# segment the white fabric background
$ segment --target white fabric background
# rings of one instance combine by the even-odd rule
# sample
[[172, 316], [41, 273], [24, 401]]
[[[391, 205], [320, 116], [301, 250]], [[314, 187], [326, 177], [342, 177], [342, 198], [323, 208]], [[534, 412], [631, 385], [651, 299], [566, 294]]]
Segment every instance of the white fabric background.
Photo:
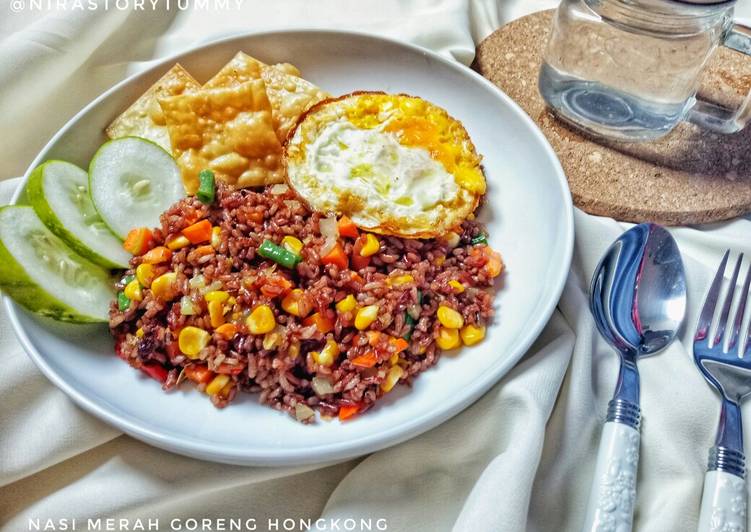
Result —
[[[262, 531], [268, 518], [386, 518], [392, 531], [552, 531], [577, 530], [582, 520], [599, 432], [617, 373], [617, 357], [597, 335], [586, 305], [586, 287], [599, 256], [625, 226], [576, 211], [577, 239], [572, 269], [560, 306], [540, 338], [518, 366], [472, 407], [440, 427], [397, 447], [337, 465], [271, 469], [224, 466], [185, 458], [150, 447], [121, 434], [79, 410], [41, 375], [22, 351], [0, 310], [0, 530], [16, 532], [28, 529], [28, 518], [78, 518], [79, 523], [89, 517], [160, 518], [165, 530], [171, 518], [255, 517]], [[67, 11], [10, 13], [11, 0], [0, 2], [0, 180], [19, 175], [49, 137], [87, 102], [120, 79], [146, 65], [148, 61], [232, 32], [300, 26], [355, 28], [397, 36], [470, 63], [475, 43], [506, 21], [554, 4], [553, 0], [275, 0], [245, 0], [240, 12], [199, 12]], [[688, 331], [667, 351], [640, 364], [644, 418], [635, 529], [658, 532], [691, 530], [696, 527], [707, 448], [711, 445], [719, 409], [718, 400], [693, 367]], [[705, 288], [724, 248], [751, 253], [751, 221], [741, 219], [705, 227], [674, 229], [689, 274], [689, 330], [693, 327]], [[16, 181], [0, 181], [0, 204], [7, 203]], [[743, 5], [739, 14], [751, 16], [751, 6]]]

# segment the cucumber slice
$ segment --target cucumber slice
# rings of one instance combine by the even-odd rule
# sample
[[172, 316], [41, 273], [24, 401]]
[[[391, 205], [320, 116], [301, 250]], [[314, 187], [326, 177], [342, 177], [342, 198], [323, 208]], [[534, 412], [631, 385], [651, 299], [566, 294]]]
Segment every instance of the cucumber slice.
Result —
[[127, 268], [131, 256], [122, 248], [122, 243], [108, 228], [95, 209], [90, 197], [88, 175], [85, 171], [70, 163], [59, 161], [48, 161], [35, 169], [30, 176], [26, 190], [29, 201], [38, 216], [47, 227], [77, 253], [95, 263], [106, 268]]
[[159, 217], [166, 209], [185, 195], [179, 168], [171, 155], [153, 142], [137, 137], [124, 137], [107, 142], [101, 146], [90, 163], [89, 172], [90, 190], [94, 205], [104, 221], [114, 234], [123, 239], [131, 229], [138, 227], [154, 227], [159, 225]]
[[81, 257], [69, 248], [43, 224], [32, 208], [27, 206], [9, 206], [0, 208], [0, 287], [17, 302], [33, 312], [62, 321], [82, 323], [107, 321], [110, 302], [115, 298], [114, 281], [107, 271]]

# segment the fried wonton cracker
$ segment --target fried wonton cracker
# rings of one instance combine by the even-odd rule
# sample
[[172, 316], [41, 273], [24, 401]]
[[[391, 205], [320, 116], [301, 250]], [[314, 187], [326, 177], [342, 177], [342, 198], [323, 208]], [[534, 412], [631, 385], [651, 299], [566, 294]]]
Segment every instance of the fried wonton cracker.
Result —
[[239, 84], [252, 79], [263, 79], [266, 85], [266, 91], [272, 107], [272, 115], [277, 136], [280, 142], [284, 142], [289, 132], [303, 113], [314, 104], [330, 96], [311, 83], [299, 77], [299, 70], [292, 65], [284, 63], [270, 66], [242, 52], [238, 52], [221, 70], [204, 85], [205, 88], [225, 87]]
[[170, 136], [173, 152], [182, 171], [183, 182], [188, 193], [193, 194], [199, 187], [198, 173], [205, 168], [213, 170], [217, 179], [241, 187], [257, 186], [282, 182], [281, 146], [273, 127], [271, 107], [262, 79], [253, 79], [234, 86], [200, 90], [176, 96], [160, 99]]
[[127, 136], [136, 136], [148, 139], [156, 143], [170, 153], [172, 152], [169, 135], [158, 99], [182, 94], [187, 91], [200, 89], [200, 85], [180, 64], [176, 64], [145, 92], [107, 127], [106, 132], [111, 139]]

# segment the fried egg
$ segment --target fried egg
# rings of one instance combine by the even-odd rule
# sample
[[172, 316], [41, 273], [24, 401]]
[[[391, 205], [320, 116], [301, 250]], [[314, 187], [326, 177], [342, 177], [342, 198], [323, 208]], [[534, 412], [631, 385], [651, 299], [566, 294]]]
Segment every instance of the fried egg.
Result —
[[442, 235], [458, 225], [474, 211], [487, 186], [480, 165], [481, 159], [463, 126], [443, 109], [418, 97], [366, 92], [323, 101], [304, 114], [287, 140], [284, 156], [289, 184], [312, 209], [327, 214], [347, 215], [359, 227], [377, 233], [412, 238], [429, 238]]

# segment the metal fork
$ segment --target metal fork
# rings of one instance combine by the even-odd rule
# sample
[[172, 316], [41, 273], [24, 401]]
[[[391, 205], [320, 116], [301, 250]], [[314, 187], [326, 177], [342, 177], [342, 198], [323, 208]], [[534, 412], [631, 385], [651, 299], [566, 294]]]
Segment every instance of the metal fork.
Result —
[[[746, 334], [745, 349], [741, 350], [740, 335], [743, 319], [749, 296], [749, 286], [751, 282], [751, 266], [745, 276], [734, 321], [730, 323], [730, 312], [743, 257], [742, 253], [737, 259], [720, 313], [717, 331], [710, 343], [710, 329], [720, 297], [722, 282], [730, 253], [729, 249], [724, 255], [707, 295], [696, 330], [693, 347], [695, 362], [707, 381], [718, 391], [722, 399], [721, 413], [714, 446], [710, 450], [702, 497], [698, 532], [729, 530], [740, 532], [746, 531], [746, 510], [745, 461], [740, 403], [751, 391], [751, 342]], [[728, 330], [730, 335], [726, 352], [723, 346]]]

